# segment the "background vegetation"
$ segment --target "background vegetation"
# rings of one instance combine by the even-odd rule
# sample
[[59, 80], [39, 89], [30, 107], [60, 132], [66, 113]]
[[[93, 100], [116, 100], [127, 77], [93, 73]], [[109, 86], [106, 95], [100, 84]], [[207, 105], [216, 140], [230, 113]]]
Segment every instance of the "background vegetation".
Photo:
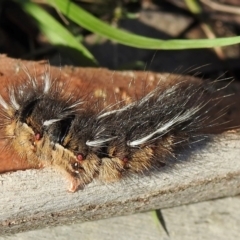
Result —
[[[153, 56], [155, 52], [160, 53], [164, 50], [175, 50], [207, 48], [213, 48], [218, 59], [223, 60], [228, 59], [228, 54], [220, 47], [240, 43], [239, 28], [239, 12], [236, 6], [226, 5], [218, 3], [215, 7], [213, 0], [190, 0], [180, 1], [168, 0], [164, 1], [136, 0], [80, 0], [76, 1], [70, 0], [6, 0], [1, 2], [1, 20], [0, 27], [2, 38], [0, 45], [0, 51], [14, 57], [33, 59], [52, 58], [54, 54], [60, 56], [59, 64], [67, 58], [69, 64], [85, 66], [106, 66], [112, 68], [144, 68], [146, 62], [150, 62], [152, 58], [144, 59], [135, 59], [111, 66], [102, 63], [94, 49], [103, 42], [116, 46], [125, 46], [142, 50], [151, 49], [149, 56]], [[166, 17], [166, 13], [176, 19], [174, 24], [178, 27], [177, 20], [179, 16], [185, 17], [191, 20], [179, 34], [175, 36], [170, 35], [161, 37], [157, 34], [148, 34], [142, 26], [142, 31], [135, 31], [136, 29], [128, 29], [128, 25], [137, 21], [141, 22], [141, 15], [144, 11], [150, 13], [159, 11], [160, 16], [164, 13], [156, 25], [160, 24]], [[204, 33], [187, 36], [197, 27]], [[94, 34], [95, 40], [89, 40]], [[152, 33], [158, 30], [153, 27]], [[219, 23], [223, 31], [219, 31]], [[211, 59], [205, 63], [213, 63]], [[115, 57], [109, 56], [115, 62]], [[130, 24], [122, 24], [129, 21]]]

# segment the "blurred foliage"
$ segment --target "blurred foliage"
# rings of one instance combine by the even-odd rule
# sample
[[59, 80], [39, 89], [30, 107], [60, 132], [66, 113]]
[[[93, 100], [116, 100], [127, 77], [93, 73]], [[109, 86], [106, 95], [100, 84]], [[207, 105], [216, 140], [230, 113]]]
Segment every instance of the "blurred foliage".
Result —
[[[83, 0], [79, 1], [67, 0], [8, 0], [8, 2], [14, 2], [26, 13], [32, 18], [40, 31], [50, 42], [63, 51], [66, 51], [71, 58], [75, 58], [81, 65], [94, 66], [98, 63], [95, 58], [84, 45], [82, 41], [86, 32], [92, 32], [115, 42], [129, 46], [142, 49], [169, 50], [194, 49], [199, 48], [210, 48], [235, 44], [240, 42], [240, 36], [229, 37], [225, 38], [205, 39], [199, 39], [193, 40], [184, 39], [164, 40], [145, 37], [122, 30], [117, 27], [119, 19], [126, 18], [131, 18], [136, 16], [133, 9], [131, 12], [131, 6], [140, 2], [136, 0], [119, 0], [115, 1], [109, 0]], [[190, 2], [186, 0], [186, 4]]]

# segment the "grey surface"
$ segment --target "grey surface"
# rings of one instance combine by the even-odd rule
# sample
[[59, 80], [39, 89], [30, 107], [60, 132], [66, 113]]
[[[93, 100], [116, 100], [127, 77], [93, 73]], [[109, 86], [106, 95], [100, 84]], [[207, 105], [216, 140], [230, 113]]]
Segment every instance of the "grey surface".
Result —
[[154, 217], [153, 212], [141, 213], [128, 216], [118, 217], [92, 222], [87, 222], [80, 224], [75, 224], [68, 226], [62, 226], [27, 232], [5, 237], [0, 237], [0, 240], [10, 239], [11, 240], [27, 240], [33, 239], [37, 240], [46, 239], [56, 239], [60, 240], [71, 239], [101, 240], [120, 239], [144, 240], [173, 239], [179, 240], [186, 239], [204, 239], [208, 240], [219, 239], [219, 240], [223, 239], [236, 240], [240, 238], [240, 232], [239, 228], [240, 224], [240, 197], [227, 198], [221, 199], [183, 206], [162, 210], [162, 214], [164, 218], [169, 235], [169, 237], [159, 222]]
[[20, 171], [13, 173], [4, 174], [0, 176], [1, 185], [0, 200], [0, 230], [1, 234], [14, 233], [31, 230], [48, 226], [54, 226], [81, 222], [100, 219], [160, 208], [166, 208], [227, 196], [233, 196], [240, 193], [240, 163], [239, 159], [240, 153], [240, 137], [239, 133], [230, 133], [216, 137], [212, 141], [201, 147], [192, 148], [191, 152], [186, 152], [178, 162], [172, 169], [164, 169], [150, 176], [133, 176], [117, 183], [104, 185], [98, 182], [93, 182], [84, 189], [73, 194], [67, 192], [67, 182], [56, 172], [49, 169]]
[[172, 239], [176, 239], [193, 240], [191, 239], [199, 240], [203, 239], [234, 240], [240, 239], [240, 197], [239, 197], [221, 199], [217, 200], [204, 202], [185, 206], [178, 207], [170, 209], [165, 209], [162, 211], [166, 222], [168, 230]]

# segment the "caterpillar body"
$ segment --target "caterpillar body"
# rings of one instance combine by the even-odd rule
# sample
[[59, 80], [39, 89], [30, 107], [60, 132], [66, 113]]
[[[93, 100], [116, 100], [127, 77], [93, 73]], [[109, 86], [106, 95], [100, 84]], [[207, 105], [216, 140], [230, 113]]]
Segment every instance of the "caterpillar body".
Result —
[[[209, 111], [218, 101], [216, 95], [214, 99], [210, 86], [197, 82], [190, 84], [186, 82], [181, 82], [165, 89], [161, 85], [142, 98], [130, 104], [104, 113], [97, 112], [89, 106], [85, 110], [78, 113], [71, 123], [67, 134], [64, 128], [58, 129], [66, 133], [64, 140], [56, 139], [54, 134], [50, 134], [50, 138], [54, 138], [59, 149], [60, 156], [56, 153], [55, 158], [65, 156], [71, 164], [74, 171], [70, 173], [73, 180], [70, 190], [75, 191], [79, 186], [83, 186], [96, 178], [104, 182], [109, 182], [116, 181], [129, 173], [137, 173], [147, 171], [153, 167], [164, 166], [170, 156], [174, 156], [177, 149], [187, 145], [194, 141], [200, 136], [204, 136], [206, 129], [216, 124], [217, 117], [212, 120], [209, 119]], [[54, 129], [56, 123], [52, 122], [52, 126]], [[218, 115], [222, 115], [221, 110]]]
[[169, 157], [176, 157], [176, 152], [188, 146], [200, 136], [205, 137], [206, 129], [219, 124], [219, 120], [226, 110], [218, 111], [214, 119], [210, 118], [210, 110], [217, 105], [219, 100], [218, 91], [213, 89], [212, 84], [196, 81], [190, 82], [184, 81], [172, 84], [167, 87], [160, 84], [153, 90], [144, 96], [124, 106], [115, 103], [114, 108], [109, 107], [105, 108], [99, 101], [87, 100], [76, 92], [70, 93], [63, 91], [58, 81], [52, 81], [48, 70], [43, 74], [41, 82], [27, 72], [27, 81], [9, 89], [9, 99], [7, 100], [0, 96], [1, 114], [2, 118], [1, 133], [6, 139], [6, 146], [10, 146], [21, 158], [25, 158], [37, 165], [53, 165], [65, 172], [70, 179], [71, 183], [69, 190], [73, 192], [96, 179], [107, 183], [117, 181], [130, 173], [143, 173], [153, 168], [163, 167], [167, 164]]
[[0, 103], [1, 107], [0, 111], [1, 119], [1, 126], [0, 131], [1, 135], [5, 137], [5, 148], [13, 149], [14, 154], [16, 153], [21, 159], [25, 159], [33, 166], [37, 167], [52, 164], [52, 158], [45, 159], [46, 153], [51, 152], [52, 146], [45, 143], [47, 141], [46, 134], [49, 124], [56, 122], [63, 117], [68, 118], [75, 114], [76, 109], [82, 104], [81, 99], [76, 99], [70, 94], [62, 91], [63, 88], [60, 83], [51, 79], [50, 73], [47, 69], [40, 77], [30, 75], [27, 68], [23, 70], [26, 72], [27, 78], [8, 88], [8, 92], [9, 98], [6, 100], [0, 95]]

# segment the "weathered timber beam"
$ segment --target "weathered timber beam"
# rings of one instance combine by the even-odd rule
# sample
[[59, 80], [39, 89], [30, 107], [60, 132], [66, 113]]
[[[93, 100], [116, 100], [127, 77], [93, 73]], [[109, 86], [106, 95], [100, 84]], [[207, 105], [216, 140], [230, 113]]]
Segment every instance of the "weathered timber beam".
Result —
[[152, 173], [150, 176], [134, 176], [113, 184], [104, 185], [97, 182], [89, 184], [86, 188], [75, 193], [67, 193], [67, 182], [58, 173], [51, 169], [19, 171], [10, 173], [2, 174], [0, 177], [1, 184], [0, 199], [0, 234], [13, 233], [62, 224], [67, 224], [105, 218], [113, 216], [122, 215], [159, 208], [165, 208], [228, 196], [233, 196], [240, 193], [240, 133], [226, 133], [221, 135], [214, 137], [213, 141], [192, 147], [191, 152], [185, 152], [182, 156], [182, 161], [175, 165], [173, 169], [167, 169]]

